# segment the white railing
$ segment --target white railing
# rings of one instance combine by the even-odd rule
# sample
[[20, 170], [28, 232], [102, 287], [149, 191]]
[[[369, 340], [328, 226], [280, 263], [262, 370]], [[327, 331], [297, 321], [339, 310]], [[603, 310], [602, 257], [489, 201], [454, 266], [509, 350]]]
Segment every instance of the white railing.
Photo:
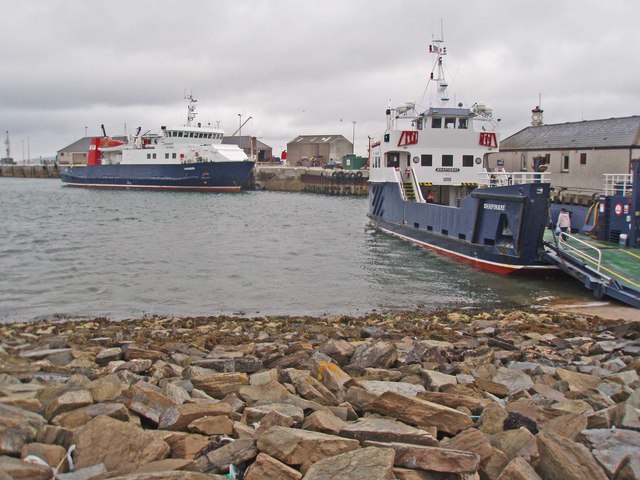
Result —
[[546, 172], [542, 173], [530, 172], [507, 172], [502, 169], [495, 171], [484, 171], [479, 173], [480, 179], [479, 183], [489, 186], [499, 186], [538, 183], [550, 183], [550, 174]]
[[622, 195], [624, 196], [631, 195], [633, 182], [632, 174], [604, 174], [604, 191], [605, 195]]
[[[587, 243], [572, 235], [565, 233], [559, 233], [559, 244], [562, 249], [574, 253], [578, 256], [591, 262], [596, 265], [596, 270], [600, 273], [602, 258], [602, 254], [601, 250]], [[592, 250], [595, 251], [595, 256], [588, 253], [587, 252]], [[577, 246], [573, 245], [570, 242], [577, 244]]]

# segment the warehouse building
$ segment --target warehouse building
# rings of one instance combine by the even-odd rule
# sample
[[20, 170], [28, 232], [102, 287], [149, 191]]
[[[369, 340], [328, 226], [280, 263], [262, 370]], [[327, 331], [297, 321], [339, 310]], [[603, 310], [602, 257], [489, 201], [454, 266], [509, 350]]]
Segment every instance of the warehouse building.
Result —
[[253, 136], [225, 136], [222, 140], [222, 144], [231, 144], [236, 145], [244, 151], [250, 158], [262, 163], [264, 162], [268, 163], [273, 161], [272, 147], [265, 144]]
[[332, 160], [337, 162], [341, 162], [345, 155], [353, 153], [353, 144], [342, 135], [300, 135], [287, 144], [287, 161], [290, 166], [321, 166]]
[[553, 189], [553, 199], [560, 202], [584, 204], [589, 203], [594, 196], [602, 191], [604, 174], [626, 174], [630, 172], [630, 163], [631, 159], [640, 157], [640, 116], [636, 116], [545, 125], [541, 121], [541, 110], [535, 109], [532, 125], [503, 140], [500, 145], [500, 151], [489, 155], [489, 168], [503, 167], [506, 171], [533, 171], [533, 157], [543, 156], [545, 160]]

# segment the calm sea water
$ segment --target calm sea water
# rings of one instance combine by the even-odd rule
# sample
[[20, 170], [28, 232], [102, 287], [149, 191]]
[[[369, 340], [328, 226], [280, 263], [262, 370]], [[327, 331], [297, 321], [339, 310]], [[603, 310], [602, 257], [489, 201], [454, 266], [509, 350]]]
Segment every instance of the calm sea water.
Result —
[[0, 322], [64, 317], [107, 316], [115, 320], [148, 314], [171, 315], [210, 315], [226, 313], [248, 315], [293, 315], [364, 314], [372, 311], [421, 307], [537, 305], [555, 297], [587, 301], [593, 298], [572, 281], [503, 277], [484, 273], [374, 230], [367, 221], [367, 199], [275, 192], [251, 192], [231, 194], [125, 191], [107, 191], [64, 187], [56, 180], [0, 178]]

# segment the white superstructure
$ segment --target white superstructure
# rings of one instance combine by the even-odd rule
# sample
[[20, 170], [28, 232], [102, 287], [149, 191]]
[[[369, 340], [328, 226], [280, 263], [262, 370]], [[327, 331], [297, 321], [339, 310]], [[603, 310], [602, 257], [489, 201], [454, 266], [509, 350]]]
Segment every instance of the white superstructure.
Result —
[[[492, 118], [492, 108], [480, 102], [466, 108], [462, 103], [454, 104], [447, 92], [448, 86], [444, 71], [444, 60], [446, 49], [441, 40], [436, 40], [428, 49], [436, 58], [429, 81], [436, 98], [432, 99], [431, 106], [422, 111], [414, 102], [408, 102], [394, 108], [390, 106], [386, 111], [387, 123], [383, 139], [375, 143], [371, 153], [370, 182], [397, 182], [401, 184], [411, 183], [416, 195], [415, 201], [426, 201], [427, 194], [436, 196], [444, 204], [451, 204], [454, 199], [462, 197], [478, 184], [482, 174], [486, 172], [485, 154], [498, 151], [500, 140], [497, 121]], [[427, 193], [426, 187], [438, 187]], [[455, 192], [447, 187], [457, 187]]]
[[209, 126], [203, 126], [199, 123], [193, 124], [196, 114], [195, 110], [197, 101], [189, 95], [188, 116], [185, 126], [161, 127], [161, 134], [140, 134], [140, 128], [135, 135], [130, 137], [128, 143], [113, 141], [107, 146], [100, 146], [101, 158], [101, 165], [118, 164], [180, 164], [210, 162], [225, 162], [246, 161], [250, 160], [244, 151], [236, 145], [222, 143], [224, 132], [220, 129]]

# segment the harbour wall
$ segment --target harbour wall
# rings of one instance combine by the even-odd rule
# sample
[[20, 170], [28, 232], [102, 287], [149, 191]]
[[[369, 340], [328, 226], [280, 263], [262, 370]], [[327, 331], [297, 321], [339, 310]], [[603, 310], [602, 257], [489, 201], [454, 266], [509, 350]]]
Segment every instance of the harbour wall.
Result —
[[0, 176], [5, 177], [41, 178], [59, 178], [59, 171], [57, 165], [48, 164], [46, 165], [2, 165], [0, 171]]
[[317, 167], [302, 167], [270, 166], [257, 165], [255, 169], [255, 181], [256, 189], [271, 191], [305, 192], [332, 195], [368, 195], [368, 170], [327, 170]]

